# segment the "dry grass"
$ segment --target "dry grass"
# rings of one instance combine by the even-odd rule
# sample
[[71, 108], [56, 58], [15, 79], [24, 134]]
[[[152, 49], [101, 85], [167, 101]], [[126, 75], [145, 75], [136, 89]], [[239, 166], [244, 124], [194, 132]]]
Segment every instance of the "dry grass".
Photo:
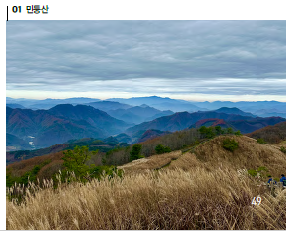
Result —
[[218, 166], [225, 165], [237, 169], [245, 168], [248, 169], [255, 169], [261, 166], [266, 166], [272, 176], [280, 177], [280, 175], [286, 171], [286, 159], [285, 154], [281, 152], [279, 147], [277, 145], [263, 144], [259, 144], [253, 139], [245, 136], [239, 137], [235, 136], [231, 136], [231, 139], [234, 139], [239, 145], [238, 149], [234, 151], [234, 153], [224, 149], [222, 146], [223, 141], [225, 138], [224, 136], [220, 136], [206, 143], [200, 145], [196, 147], [195, 152], [196, 157], [203, 163], [211, 169]]
[[119, 169], [124, 169], [126, 173], [132, 172], [130, 173], [141, 172], [144, 170], [148, 169], [150, 170], [154, 169], [158, 169], [166, 165], [170, 164], [172, 160], [174, 160], [178, 158], [182, 155], [182, 152], [180, 151], [173, 151], [173, 152], [162, 154], [154, 155], [150, 157], [146, 158], [138, 159], [119, 167]]
[[204, 163], [201, 163], [196, 157], [193, 153], [187, 152], [188, 153], [184, 153], [181, 157], [176, 160], [171, 162], [171, 163], [168, 167], [168, 169], [176, 169], [178, 168], [187, 171], [194, 168], [201, 167], [203, 168], [204, 167]]
[[[33, 196], [28, 196], [26, 203], [19, 206], [7, 200], [7, 229], [286, 229], [286, 220], [286, 190], [280, 192], [276, 198], [267, 195], [262, 188], [253, 185], [253, 181], [246, 177], [242, 177], [236, 172], [232, 170], [216, 170], [212, 173], [200, 168], [196, 168], [189, 171], [177, 170], [167, 170], [156, 172], [147, 170], [144, 174], [126, 175], [123, 180], [119, 178], [111, 180], [93, 181], [85, 185], [78, 183], [62, 186], [57, 190], [53, 190], [51, 186], [39, 191]], [[262, 197], [262, 204], [258, 206], [251, 205], [252, 198], [259, 195]]]

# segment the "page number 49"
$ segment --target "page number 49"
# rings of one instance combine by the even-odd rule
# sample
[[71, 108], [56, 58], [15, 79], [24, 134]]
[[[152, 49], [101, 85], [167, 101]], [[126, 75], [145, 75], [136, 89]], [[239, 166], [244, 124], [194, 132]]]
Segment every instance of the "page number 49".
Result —
[[252, 204], [255, 205], [260, 205], [261, 201], [261, 197], [254, 197], [252, 201]]

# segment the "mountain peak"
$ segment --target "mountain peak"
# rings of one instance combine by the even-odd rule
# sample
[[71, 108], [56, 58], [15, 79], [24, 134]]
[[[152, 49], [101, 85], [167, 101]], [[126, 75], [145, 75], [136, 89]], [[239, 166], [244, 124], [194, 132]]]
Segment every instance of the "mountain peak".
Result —
[[240, 109], [236, 107], [222, 107], [214, 111], [219, 113], [234, 114], [246, 116], [257, 117], [251, 113], [245, 112]]

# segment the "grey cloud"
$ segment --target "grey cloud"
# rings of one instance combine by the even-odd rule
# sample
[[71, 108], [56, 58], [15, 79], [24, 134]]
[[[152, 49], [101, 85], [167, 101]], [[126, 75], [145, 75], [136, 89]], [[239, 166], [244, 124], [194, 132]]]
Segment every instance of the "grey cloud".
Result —
[[[275, 94], [286, 95], [281, 83], [285, 84], [286, 74], [286, 21], [14, 21], [8, 22], [7, 27], [7, 89], [12, 90], [23, 89], [27, 90], [88, 91], [100, 86], [100, 90], [130, 92], [147, 92], [152, 91], [156, 94], [162, 92], [220, 94]], [[237, 79], [245, 80], [237, 83]]]

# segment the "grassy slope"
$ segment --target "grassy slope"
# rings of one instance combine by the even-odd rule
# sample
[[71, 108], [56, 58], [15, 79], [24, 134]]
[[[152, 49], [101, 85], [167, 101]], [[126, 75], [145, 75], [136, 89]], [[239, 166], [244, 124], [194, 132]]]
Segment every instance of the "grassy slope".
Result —
[[[26, 205], [19, 206], [7, 201], [7, 229], [286, 229], [286, 190], [277, 192], [276, 197], [271, 196], [264, 186], [257, 186], [261, 184], [260, 178], [250, 177], [242, 168], [254, 168], [260, 166], [266, 166], [271, 174], [275, 176], [283, 171], [285, 174], [286, 156], [276, 146], [257, 144], [255, 140], [245, 137], [234, 137], [239, 143], [239, 148], [232, 153], [223, 149], [220, 144], [225, 137], [218, 137], [208, 142], [199, 145], [190, 152], [183, 153], [179, 151], [166, 154], [153, 156], [121, 166], [126, 172], [124, 179], [116, 178], [112, 180], [93, 181], [86, 185], [75, 183], [68, 185], [62, 185], [58, 190], [53, 191], [51, 186], [47, 185], [47, 189], [39, 191], [28, 199]], [[262, 199], [262, 203], [258, 206], [251, 205], [252, 198], [259, 195]], [[157, 171], [151, 169], [164, 167]]]
[[[267, 167], [269, 173], [274, 176], [279, 177], [281, 174], [286, 172], [286, 155], [279, 150], [279, 146], [267, 144], [258, 144], [256, 140], [245, 136], [238, 137], [236, 136], [226, 136], [233, 139], [239, 143], [239, 147], [233, 153], [224, 149], [222, 146], [223, 140], [227, 137], [225, 136], [220, 136], [207, 142], [201, 144], [195, 147], [192, 152], [188, 152], [183, 154], [179, 151], [168, 153], [170, 154], [158, 155], [154, 155], [148, 158], [123, 165], [121, 168], [125, 169], [129, 172], [134, 171], [138, 172], [139, 169], [154, 169], [159, 168], [167, 163], [171, 164], [168, 168], [172, 167], [174, 169], [175, 167], [187, 170], [194, 167], [203, 167], [210, 171], [223, 166], [237, 170], [238, 169], [256, 169], [261, 166]], [[172, 158], [176, 158], [178, 160], [170, 162]], [[178, 159], [179, 152], [181, 155]]]

